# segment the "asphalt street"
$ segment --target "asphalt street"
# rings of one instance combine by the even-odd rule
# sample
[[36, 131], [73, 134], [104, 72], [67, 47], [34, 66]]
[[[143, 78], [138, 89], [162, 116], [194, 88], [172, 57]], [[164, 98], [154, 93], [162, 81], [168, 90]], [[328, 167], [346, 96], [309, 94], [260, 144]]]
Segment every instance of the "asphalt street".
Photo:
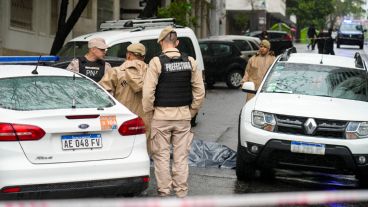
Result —
[[[237, 181], [234, 169], [222, 169], [214, 167], [205, 168], [191, 167], [189, 181], [189, 196], [198, 195], [224, 195], [265, 192], [284, 192], [307, 191], [339, 189], [357, 189], [357, 182], [353, 176], [345, 176], [326, 174], [305, 172], [285, 171], [277, 171], [275, 180], [271, 181], [264, 181], [257, 179], [250, 182], [239, 182]], [[216, 83], [213, 89], [206, 90], [206, 96], [204, 104], [199, 113], [197, 119], [197, 126], [193, 128], [195, 139], [199, 139], [208, 142], [213, 142], [227, 146], [236, 151], [237, 143], [237, 126], [239, 113], [245, 102], [244, 93], [239, 89], [228, 89], [225, 83]], [[354, 46], [343, 46], [339, 49], [335, 48], [336, 55], [353, 57], [356, 51], [363, 53], [363, 58], [368, 59], [364, 51]], [[146, 197], [157, 196], [156, 189], [156, 183], [152, 168], [150, 187], [140, 196]], [[296, 44], [297, 52], [317, 53], [317, 49], [313, 51], [307, 49], [306, 44]]]

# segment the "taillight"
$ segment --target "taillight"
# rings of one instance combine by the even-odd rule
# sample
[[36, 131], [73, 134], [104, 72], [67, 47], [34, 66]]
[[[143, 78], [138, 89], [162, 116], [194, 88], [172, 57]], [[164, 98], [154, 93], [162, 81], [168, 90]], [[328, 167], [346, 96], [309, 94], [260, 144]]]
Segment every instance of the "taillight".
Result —
[[92, 119], [97, 118], [101, 115], [67, 115], [66, 118], [69, 119]]
[[0, 141], [23, 141], [38, 140], [42, 138], [45, 134], [45, 131], [41, 128], [36, 126], [30, 125], [14, 124], [4, 123], [0, 123]]
[[284, 40], [291, 41], [292, 39], [292, 38], [289, 34], [285, 34], [287, 35], [284, 35]]
[[131, 135], [144, 134], [145, 132], [145, 128], [144, 123], [142, 119], [138, 117], [138, 118], [133, 119], [125, 122], [119, 127], [119, 133], [123, 136]]
[[4, 187], [2, 190], [1, 188], [1, 192], [4, 193], [16, 193], [21, 192], [21, 188], [19, 187]]
[[17, 141], [17, 138], [13, 128], [11, 124], [5, 123], [0, 123], [0, 141]]

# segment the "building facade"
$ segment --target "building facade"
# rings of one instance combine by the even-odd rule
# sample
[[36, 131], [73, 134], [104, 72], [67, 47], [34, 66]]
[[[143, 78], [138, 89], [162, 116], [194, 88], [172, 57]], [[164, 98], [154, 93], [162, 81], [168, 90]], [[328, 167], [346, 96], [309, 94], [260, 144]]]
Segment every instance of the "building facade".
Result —
[[[0, 55], [41, 55], [49, 54], [56, 33], [60, 4], [61, 0], [8, 0], [6, 1], [0, 1], [0, 25], [1, 29], [0, 34]], [[120, 14], [120, 0], [90, 0], [90, 1], [69, 36], [67, 40], [76, 36], [90, 32], [96, 31], [100, 22], [112, 19], [118, 19]], [[68, 9], [68, 16], [79, 1], [77, 0], [69, 0]]]
[[226, 9], [227, 23], [226, 34], [239, 34], [243, 33], [247, 31], [266, 30], [270, 28], [273, 24], [283, 22], [289, 24], [296, 23], [291, 21], [289, 17], [286, 16], [286, 0], [226, 0]]

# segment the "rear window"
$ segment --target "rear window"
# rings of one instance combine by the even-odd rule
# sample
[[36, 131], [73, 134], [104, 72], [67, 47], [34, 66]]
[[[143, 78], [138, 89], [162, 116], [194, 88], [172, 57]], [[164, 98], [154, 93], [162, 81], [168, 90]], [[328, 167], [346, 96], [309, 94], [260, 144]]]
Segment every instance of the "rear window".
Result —
[[[152, 39], [148, 40], [144, 40], [140, 41], [147, 49], [145, 58], [145, 62], [148, 63], [152, 58], [161, 54], [161, 48], [159, 44], [158, 42], [157, 44], [157, 39]], [[178, 37], [179, 43], [178, 47], [177, 47], [179, 51], [188, 55], [194, 58], [195, 59], [196, 57], [194, 47], [192, 42], [190, 38], [186, 37]]]
[[89, 108], [110, 107], [115, 105], [114, 101], [109, 97], [107, 93], [97, 86], [97, 84], [85, 78], [80, 78], [66, 77], [44, 76], [38, 76], [34, 77], [26, 77], [8, 78], [0, 79], [0, 108], [4, 108], [14, 110], [22, 110], [26, 111], [35, 110], [67, 109], [72, 107], [73, 96], [76, 104], [76, 108]]
[[58, 53], [58, 56], [63, 57], [77, 57], [84, 56], [88, 51], [88, 42], [82, 41], [80, 42], [69, 42], [65, 45], [63, 47]]
[[243, 40], [233, 40], [233, 41], [238, 48], [242, 51], [251, 51], [252, 49], [247, 41]]
[[[88, 42], [84, 41], [79, 41], [81, 42], [70, 42], [65, 45], [60, 51], [57, 56], [68, 58], [73, 57], [80, 57], [85, 55], [88, 51]], [[124, 43], [119, 43], [112, 46], [108, 48], [106, 55], [108, 57], [112, 57], [125, 58], [126, 54], [126, 48], [131, 44], [133, 43], [129, 42], [122, 42]]]

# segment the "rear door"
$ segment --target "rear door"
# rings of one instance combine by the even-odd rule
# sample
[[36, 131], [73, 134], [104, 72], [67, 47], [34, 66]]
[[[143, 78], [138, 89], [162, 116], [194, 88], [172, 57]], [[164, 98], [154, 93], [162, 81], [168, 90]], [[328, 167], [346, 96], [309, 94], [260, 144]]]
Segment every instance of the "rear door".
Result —
[[[93, 160], [120, 159], [129, 156], [134, 146], [134, 141], [136, 136], [145, 136], [143, 133], [123, 136], [119, 133], [119, 128], [123, 123], [136, 117], [123, 106], [113, 99], [94, 82], [86, 78], [81, 77], [51, 76], [41, 76], [42, 71], [39, 71], [39, 76], [8, 78], [0, 79], [0, 89], [2, 92], [0, 96], [0, 107], [8, 111], [10, 115], [5, 115], [0, 118], [0, 122], [11, 123], [16, 130], [16, 124], [23, 126], [18, 137], [25, 134], [29, 134], [28, 125], [30, 125], [38, 131], [44, 131], [46, 134], [38, 139], [23, 141], [19, 142], [26, 156], [30, 162], [38, 164], [68, 162], [77, 162]], [[136, 122], [137, 126], [132, 127], [140, 127], [138, 122]]]

